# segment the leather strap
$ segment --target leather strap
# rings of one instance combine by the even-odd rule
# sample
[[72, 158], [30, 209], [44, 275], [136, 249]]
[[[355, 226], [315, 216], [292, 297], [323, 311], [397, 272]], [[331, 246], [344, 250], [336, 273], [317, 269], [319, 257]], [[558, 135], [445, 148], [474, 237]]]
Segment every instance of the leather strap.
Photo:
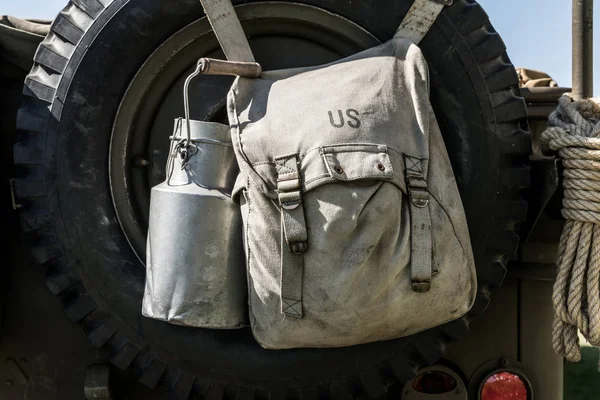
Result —
[[204, 9], [206, 15], [221, 47], [227, 59], [231, 61], [254, 62], [255, 60], [246, 37], [230, 0], [200, 0]]
[[429, 205], [429, 195], [427, 185], [423, 171], [422, 159], [404, 155], [405, 167], [405, 174], [407, 186], [410, 210], [411, 222], [411, 276], [414, 292], [427, 292], [430, 287], [432, 272], [432, 243], [431, 220]]

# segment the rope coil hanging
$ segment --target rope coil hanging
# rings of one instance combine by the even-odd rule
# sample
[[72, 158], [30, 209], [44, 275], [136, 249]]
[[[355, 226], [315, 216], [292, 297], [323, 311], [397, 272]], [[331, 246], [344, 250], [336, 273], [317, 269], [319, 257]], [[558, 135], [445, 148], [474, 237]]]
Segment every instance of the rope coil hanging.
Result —
[[559, 100], [558, 107], [549, 117], [547, 130], [542, 133], [541, 140], [544, 151], [557, 151], [564, 168], [563, 176], [564, 194], [562, 215], [566, 220], [560, 240], [557, 264], [557, 275], [553, 293], [553, 302], [555, 317], [553, 329], [553, 347], [557, 354], [565, 357], [568, 361], [576, 362], [581, 360], [578, 331], [593, 345], [600, 346], [600, 105], [596, 100], [590, 99], [575, 101], [567, 95], [563, 95]]

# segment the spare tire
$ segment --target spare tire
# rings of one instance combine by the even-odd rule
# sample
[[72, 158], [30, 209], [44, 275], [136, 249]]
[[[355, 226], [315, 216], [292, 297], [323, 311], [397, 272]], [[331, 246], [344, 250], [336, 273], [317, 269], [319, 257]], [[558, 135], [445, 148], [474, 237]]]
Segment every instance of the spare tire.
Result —
[[[82, 326], [94, 346], [107, 348], [116, 367], [131, 368], [147, 386], [163, 385], [181, 397], [237, 398], [378, 397], [394, 384], [408, 380], [420, 365], [434, 362], [442, 356], [444, 344], [465, 334], [470, 316], [482, 313], [488, 304], [490, 289], [500, 285], [506, 272], [505, 265], [518, 244], [517, 229], [525, 217], [526, 204], [518, 194], [529, 182], [527, 161], [530, 150], [525, 104], [519, 96], [517, 75], [506, 54], [504, 44], [490, 24], [484, 11], [473, 0], [457, 0], [444, 10], [421, 45], [430, 67], [433, 106], [449, 152], [466, 211], [477, 265], [479, 293], [470, 315], [457, 321], [407, 338], [338, 349], [263, 350], [253, 339], [249, 330], [225, 331], [184, 328], [140, 316], [144, 280], [144, 244], [150, 187], [163, 179], [167, 145], [174, 118], [182, 115], [181, 83], [198, 56], [219, 56], [218, 46], [197, 0], [79, 0], [70, 2], [53, 23], [51, 31], [37, 50], [34, 67], [26, 79], [23, 104], [18, 115], [19, 138], [14, 147], [17, 174], [15, 182], [24, 230], [31, 239], [33, 254], [47, 270], [47, 286], [64, 304], [68, 318]], [[410, 0], [389, 0], [373, 2], [330, 0], [234, 2], [257, 58], [268, 69], [324, 63], [358, 51], [390, 38], [411, 4]], [[194, 119], [224, 120], [224, 97], [231, 80], [223, 77], [202, 77], [193, 89]]]

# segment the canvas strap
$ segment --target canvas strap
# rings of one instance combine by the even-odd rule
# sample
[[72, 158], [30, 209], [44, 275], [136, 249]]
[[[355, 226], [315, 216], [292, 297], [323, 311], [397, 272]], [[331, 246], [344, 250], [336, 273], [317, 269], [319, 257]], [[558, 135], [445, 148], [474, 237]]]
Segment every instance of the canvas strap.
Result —
[[304, 262], [304, 253], [308, 247], [308, 237], [302, 200], [300, 174], [298, 168], [298, 155], [275, 158], [276, 168], [278, 174], [277, 183], [278, 196], [281, 213], [281, 312], [286, 315], [299, 318], [303, 317], [302, 294], [302, 289]]
[[233, 61], [254, 62], [255, 60], [247, 39], [242, 28], [233, 6], [230, 0], [200, 0], [206, 15], [221, 47], [227, 59]]
[[431, 220], [429, 206], [429, 194], [423, 170], [423, 164], [421, 159], [404, 155], [405, 167], [405, 175], [407, 186], [410, 210], [411, 222], [411, 275], [413, 291], [418, 292], [427, 292], [430, 287], [432, 272], [432, 243]]
[[406, 38], [417, 44], [419, 43], [428, 32], [442, 10], [444, 6], [453, 4], [453, 0], [415, 0], [404, 19], [399, 26], [393, 38]]
[[[255, 60], [246, 37], [230, 0], [200, 0], [212, 28], [228, 60], [235, 61], [254, 62]], [[452, 4], [453, 0], [415, 0], [396, 32], [394, 38], [404, 37], [418, 44], [429, 30], [444, 7]]]

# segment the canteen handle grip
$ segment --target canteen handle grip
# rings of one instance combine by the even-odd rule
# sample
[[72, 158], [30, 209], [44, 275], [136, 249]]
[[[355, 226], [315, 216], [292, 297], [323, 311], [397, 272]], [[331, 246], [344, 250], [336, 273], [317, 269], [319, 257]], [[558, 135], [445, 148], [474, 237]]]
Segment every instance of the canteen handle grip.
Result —
[[250, 78], [256, 78], [260, 76], [262, 72], [261, 65], [255, 62], [243, 62], [231, 61], [209, 58], [201, 58], [198, 63], [202, 74], [213, 75], [229, 75], [240, 76]]
[[196, 68], [185, 80], [183, 93], [184, 97], [184, 105], [185, 119], [187, 131], [186, 147], [190, 145], [190, 125], [189, 96], [189, 86], [192, 79], [199, 74], [220, 75], [234, 75], [252, 78], [260, 77], [262, 70], [260, 64], [253, 62], [238, 62], [207, 58], [200, 58], [196, 64]]

